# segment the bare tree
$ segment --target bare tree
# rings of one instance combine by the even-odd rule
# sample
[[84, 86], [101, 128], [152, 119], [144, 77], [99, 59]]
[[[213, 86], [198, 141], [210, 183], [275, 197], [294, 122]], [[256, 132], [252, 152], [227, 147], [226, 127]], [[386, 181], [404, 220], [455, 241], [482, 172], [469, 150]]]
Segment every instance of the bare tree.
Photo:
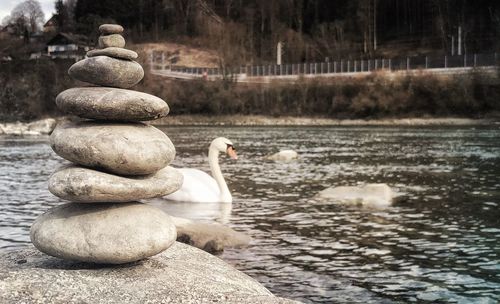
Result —
[[24, 24], [25, 31], [28, 31], [28, 33], [35, 33], [40, 30], [43, 24], [45, 17], [40, 4], [37, 0], [26, 0], [17, 5], [12, 11], [10, 15], [10, 23], [18, 23], [22, 20]]

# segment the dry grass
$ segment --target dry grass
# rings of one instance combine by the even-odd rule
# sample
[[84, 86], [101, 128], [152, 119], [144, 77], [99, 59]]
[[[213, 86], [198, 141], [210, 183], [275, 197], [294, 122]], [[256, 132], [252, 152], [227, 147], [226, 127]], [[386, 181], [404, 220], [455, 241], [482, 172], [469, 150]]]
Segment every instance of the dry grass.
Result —
[[174, 43], [168, 43], [149, 43], [128, 45], [127, 47], [135, 51], [139, 54], [140, 61], [143, 62], [148, 59], [151, 53], [155, 51], [162, 52], [166, 54], [178, 54], [178, 60], [175, 64], [188, 67], [218, 67], [219, 61], [219, 57], [215, 51], [207, 49], [196, 48], [190, 47], [186, 45]]

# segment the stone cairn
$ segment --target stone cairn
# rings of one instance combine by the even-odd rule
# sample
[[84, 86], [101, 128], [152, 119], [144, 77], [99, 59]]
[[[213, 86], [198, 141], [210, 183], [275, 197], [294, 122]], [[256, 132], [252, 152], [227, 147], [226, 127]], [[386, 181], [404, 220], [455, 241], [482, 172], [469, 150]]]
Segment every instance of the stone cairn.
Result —
[[50, 144], [55, 153], [73, 163], [58, 169], [49, 179], [49, 191], [58, 197], [72, 202], [51, 209], [36, 219], [31, 228], [30, 237], [35, 247], [46, 254], [64, 259], [87, 262], [119, 264], [137, 261], [164, 251], [176, 241], [176, 229], [170, 217], [155, 207], [138, 202], [138, 200], [168, 195], [181, 187], [183, 178], [177, 170], [168, 166], [175, 156], [175, 149], [169, 138], [161, 131], [142, 122], [166, 116], [169, 111], [168, 105], [161, 99], [151, 95], [126, 89], [137, 84], [144, 77], [144, 69], [135, 60], [138, 54], [124, 48], [123, 27], [112, 24], [100, 25], [99, 49], [89, 51], [86, 58], [70, 67], [69, 74], [73, 79], [89, 83], [97, 86], [72, 88], [62, 92], [56, 98], [57, 107], [66, 113], [75, 115], [83, 119], [60, 123], [50, 136]]

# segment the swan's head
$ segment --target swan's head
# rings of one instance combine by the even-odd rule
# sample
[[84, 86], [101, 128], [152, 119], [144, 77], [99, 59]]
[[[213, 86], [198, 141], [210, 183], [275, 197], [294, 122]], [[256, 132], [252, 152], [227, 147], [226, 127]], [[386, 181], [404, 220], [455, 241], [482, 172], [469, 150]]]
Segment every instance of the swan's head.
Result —
[[210, 148], [225, 153], [233, 159], [237, 159], [236, 149], [234, 147], [233, 143], [229, 140], [226, 138], [222, 137], [218, 137], [211, 142]]

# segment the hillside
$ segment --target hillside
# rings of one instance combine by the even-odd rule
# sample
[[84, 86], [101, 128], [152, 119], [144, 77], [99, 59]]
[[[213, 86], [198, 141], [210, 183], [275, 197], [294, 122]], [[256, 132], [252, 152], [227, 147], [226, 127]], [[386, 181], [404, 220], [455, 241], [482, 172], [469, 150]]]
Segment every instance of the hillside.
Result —
[[153, 52], [162, 52], [166, 55], [165, 62], [167, 62], [168, 57], [175, 57], [177, 61], [175, 64], [177, 65], [189, 67], [218, 67], [219, 57], [216, 51], [207, 49], [196, 48], [181, 44], [166, 42], [159, 43], [147, 43], [135, 44], [128, 46], [133, 50], [137, 52], [141, 61], [145, 62]]

